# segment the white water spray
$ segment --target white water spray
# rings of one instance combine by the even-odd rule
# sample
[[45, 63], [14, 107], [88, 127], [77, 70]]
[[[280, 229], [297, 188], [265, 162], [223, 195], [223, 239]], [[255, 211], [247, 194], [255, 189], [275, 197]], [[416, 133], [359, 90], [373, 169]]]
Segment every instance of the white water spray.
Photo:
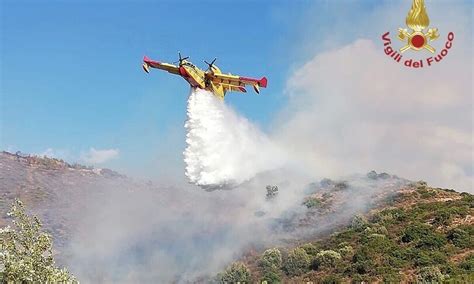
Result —
[[193, 89], [188, 100], [186, 128], [186, 141], [187, 145], [184, 154], [184, 159], [186, 166], [185, 173], [190, 182], [205, 187], [219, 187], [236, 185], [248, 180], [261, 172], [278, 168], [282, 166], [285, 159], [283, 154], [275, 144], [263, 133], [246, 119], [240, 116], [210, 92], [199, 89]]

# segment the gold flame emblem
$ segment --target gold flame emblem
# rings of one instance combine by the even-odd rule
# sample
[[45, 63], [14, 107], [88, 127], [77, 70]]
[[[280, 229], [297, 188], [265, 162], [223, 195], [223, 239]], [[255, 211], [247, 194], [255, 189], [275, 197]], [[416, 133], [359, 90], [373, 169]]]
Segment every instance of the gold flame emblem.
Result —
[[438, 28], [430, 28], [425, 34], [424, 30], [429, 26], [429, 18], [426, 9], [425, 5], [424, 0], [413, 0], [412, 6], [406, 18], [406, 25], [413, 31], [409, 32], [408, 29], [399, 28], [398, 38], [402, 41], [408, 43], [399, 50], [403, 53], [409, 49], [417, 50], [426, 49], [432, 53], [434, 53], [436, 49], [429, 45], [429, 41], [434, 41], [439, 37]]

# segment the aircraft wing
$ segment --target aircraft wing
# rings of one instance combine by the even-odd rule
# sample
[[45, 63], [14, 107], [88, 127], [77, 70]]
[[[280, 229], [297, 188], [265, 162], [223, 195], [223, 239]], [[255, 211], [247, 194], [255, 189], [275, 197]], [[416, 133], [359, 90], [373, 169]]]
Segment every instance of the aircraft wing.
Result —
[[150, 67], [159, 69], [164, 70], [170, 73], [177, 74], [179, 74], [179, 67], [171, 64], [158, 62], [159, 61], [154, 61], [145, 56], [143, 60], [143, 62], [144, 62], [142, 66], [145, 72], [148, 73], [149, 73], [150, 69], [149, 70]]
[[256, 79], [227, 74], [217, 74], [208, 74], [211, 81], [218, 84], [222, 84], [226, 88], [233, 91], [237, 91], [244, 92], [246, 85], [251, 85], [258, 94], [260, 87], [264, 88], [267, 87], [267, 80], [264, 76], [260, 79]]
[[242, 86], [238, 86], [226, 84], [222, 84], [223, 88], [227, 91], [240, 92], [246, 93], [248, 91]]

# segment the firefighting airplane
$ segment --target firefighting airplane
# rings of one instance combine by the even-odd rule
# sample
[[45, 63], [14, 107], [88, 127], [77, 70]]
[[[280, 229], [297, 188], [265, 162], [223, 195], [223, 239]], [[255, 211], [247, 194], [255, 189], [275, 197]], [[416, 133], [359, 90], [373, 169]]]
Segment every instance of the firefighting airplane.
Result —
[[150, 67], [164, 70], [170, 73], [182, 76], [193, 88], [199, 88], [208, 90], [221, 99], [223, 99], [227, 91], [246, 92], [245, 85], [252, 85], [258, 95], [260, 91], [260, 87], [265, 88], [267, 85], [267, 80], [264, 76], [260, 79], [256, 79], [227, 74], [223, 74], [219, 68], [214, 64], [216, 60], [215, 58], [211, 63], [204, 61], [209, 67], [206, 71], [204, 71], [194, 65], [189, 60], [188, 62], [189, 57], [182, 58], [179, 52], [179, 64], [178, 66], [171, 64], [154, 61], [145, 56], [143, 60], [143, 68], [146, 73], [150, 73]]

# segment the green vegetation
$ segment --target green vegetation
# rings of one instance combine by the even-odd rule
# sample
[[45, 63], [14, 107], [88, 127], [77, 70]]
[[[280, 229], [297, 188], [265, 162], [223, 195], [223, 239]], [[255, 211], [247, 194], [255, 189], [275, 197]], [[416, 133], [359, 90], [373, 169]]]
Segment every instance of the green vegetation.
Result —
[[442, 274], [439, 268], [440, 267], [433, 266], [429, 266], [431, 267], [424, 267], [420, 269], [418, 274], [417, 275], [417, 280], [423, 283], [436, 283], [441, 282], [445, 280], [445, 275]]
[[227, 267], [227, 268], [224, 272], [218, 275], [218, 279], [220, 283], [250, 283], [251, 281], [251, 275], [249, 270], [245, 264], [241, 262], [236, 262]]
[[322, 267], [334, 267], [336, 264], [341, 258], [341, 254], [335, 251], [331, 250], [322, 250], [317, 254], [315, 260], [314, 258], [315, 265], [318, 269]]
[[266, 188], [267, 192], [266, 197], [267, 200], [270, 200], [274, 198], [278, 195], [278, 186], [267, 185]]
[[[431, 188], [425, 182], [421, 181], [411, 185], [407, 191], [393, 195], [377, 209], [366, 215], [356, 215], [348, 226], [327, 237], [293, 247], [267, 250], [259, 258], [259, 265], [249, 267], [253, 274], [260, 275], [260, 279], [250, 279], [254, 282], [265, 280], [269, 283], [299, 283], [309, 281], [316, 283], [338, 283], [383, 282], [387, 283], [412, 282], [435, 283], [445, 281], [453, 281], [457, 283], [474, 283], [474, 226], [472, 220], [474, 213], [474, 196], [467, 193], [457, 193], [451, 190]], [[309, 208], [320, 205], [320, 199], [310, 197], [306, 199], [304, 204]]]
[[321, 206], [322, 204], [321, 200], [317, 198], [315, 198], [309, 197], [311, 198], [307, 198], [303, 203], [307, 208], [317, 208]]
[[331, 193], [325, 192], [320, 197], [314, 196], [310, 196], [306, 198], [305, 199], [302, 204], [308, 208], [309, 209], [316, 209], [320, 211], [321, 212], [323, 212], [330, 208], [332, 204], [333, 200], [332, 199], [333, 195]]
[[273, 249], [269, 249], [264, 252], [261, 257], [259, 265], [262, 271], [262, 281], [266, 281], [269, 283], [280, 283], [281, 281], [280, 271], [282, 264], [282, 256], [280, 250], [275, 248]]
[[73, 283], [77, 282], [74, 277], [65, 269], [61, 269], [56, 267], [52, 251], [52, 241], [50, 235], [42, 231], [42, 225], [40, 221], [37, 217], [31, 217], [26, 214], [25, 209], [21, 201], [17, 200], [13, 204], [9, 214], [13, 219], [13, 228], [7, 227], [0, 229], [0, 282], [11, 283]]
[[359, 215], [356, 215], [353, 219], [351, 223], [351, 228], [356, 231], [361, 231], [367, 228], [368, 223], [367, 219], [363, 216]]
[[290, 251], [286, 260], [284, 264], [284, 269], [287, 275], [290, 276], [297, 276], [301, 275], [309, 270], [310, 266], [310, 258], [304, 249], [300, 248], [296, 248], [291, 251]]

